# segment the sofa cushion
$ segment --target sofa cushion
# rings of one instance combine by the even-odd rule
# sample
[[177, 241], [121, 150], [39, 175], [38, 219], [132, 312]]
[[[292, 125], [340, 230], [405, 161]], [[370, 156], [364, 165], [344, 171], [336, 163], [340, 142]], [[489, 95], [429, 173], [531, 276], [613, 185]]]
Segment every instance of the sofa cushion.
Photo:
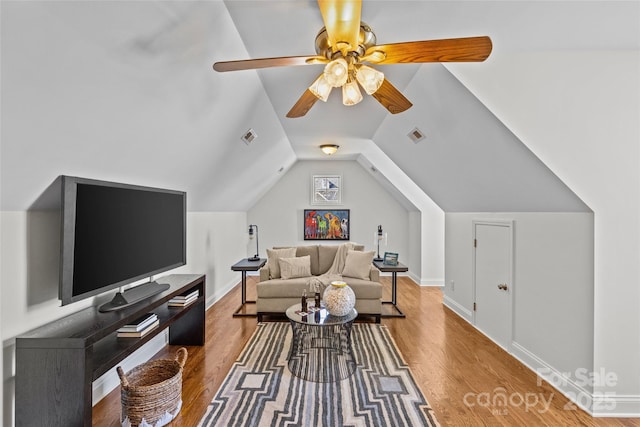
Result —
[[[297, 303], [305, 290], [309, 296], [310, 291], [308, 282], [312, 277], [303, 277], [285, 280], [281, 279], [273, 279], [265, 282], [261, 282], [256, 285], [256, 291], [258, 299], [267, 298], [298, 298]], [[352, 278], [344, 278], [344, 280], [353, 290], [356, 295], [356, 300], [361, 299], [382, 299], [382, 285], [378, 282], [374, 282], [367, 280]]]
[[281, 277], [283, 280], [302, 277], [309, 277], [311, 273], [310, 255], [306, 255], [305, 256], [289, 258], [280, 258], [279, 260]]
[[318, 245], [310, 245], [308, 246], [298, 246], [296, 249], [296, 257], [303, 257], [308, 255], [310, 258], [310, 275], [318, 275], [319, 268], [319, 264], [318, 257], [319, 259], [318, 249]]
[[302, 278], [297, 278], [285, 280], [281, 279], [273, 279], [266, 282], [261, 282], [256, 285], [257, 298], [292, 298], [294, 297], [300, 299], [304, 290], [309, 294], [309, 289], [308, 282], [311, 277], [304, 277]]
[[352, 278], [343, 278], [344, 281], [351, 287], [354, 292], [356, 296], [356, 300], [363, 299], [382, 299], [382, 291], [383, 287], [379, 282], [375, 282], [367, 280]]
[[268, 259], [267, 264], [269, 268], [269, 277], [272, 279], [276, 279], [281, 277], [280, 271], [279, 260], [281, 258], [291, 258], [295, 256], [296, 252], [296, 248], [272, 249], [267, 249], [267, 257]]
[[327, 272], [332, 265], [334, 261], [338, 248], [338, 246], [334, 245], [319, 245], [318, 248], [319, 262], [318, 275], [321, 275]]
[[[318, 250], [318, 245], [308, 245], [306, 246], [296, 246], [296, 252], [294, 256], [301, 257], [306, 255], [310, 255], [311, 271], [311, 275], [319, 275], [319, 264], [318, 257], [319, 259]], [[274, 246], [273, 249], [282, 249], [291, 248], [291, 246]]]
[[363, 252], [351, 250], [346, 255], [345, 266], [342, 273], [343, 276], [364, 279], [369, 279], [370, 268], [375, 254], [374, 251]]

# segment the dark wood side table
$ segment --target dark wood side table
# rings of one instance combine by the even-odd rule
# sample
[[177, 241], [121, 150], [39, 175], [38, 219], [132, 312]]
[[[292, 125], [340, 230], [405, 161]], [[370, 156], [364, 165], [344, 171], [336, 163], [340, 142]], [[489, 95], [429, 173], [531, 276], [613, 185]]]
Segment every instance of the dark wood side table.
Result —
[[241, 287], [242, 289], [242, 302], [238, 309], [233, 313], [233, 317], [257, 317], [257, 314], [253, 313], [240, 313], [246, 304], [255, 304], [256, 300], [246, 300], [246, 276], [248, 271], [259, 271], [266, 263], [268, 259], [262, 258], [256, 261], [251, 261], [246, 257], [230, 267], [232, 271], [241, 271], [242, 275]]
[[395, 266], [387, 265], [382, 262], [384, 261], [373, 261], [373, 265], [379, 270], [384, 273], [391, 272], [392, 274], [392, 301], [382, 301], [383, 304], [392, 304], [397, 313], [386, 314], [382, 314], [381, 317], [406, 317], [406, 315], [398, 308], [397, 303], [397, 272], [408, 272], [408, 267], [400, 263]]

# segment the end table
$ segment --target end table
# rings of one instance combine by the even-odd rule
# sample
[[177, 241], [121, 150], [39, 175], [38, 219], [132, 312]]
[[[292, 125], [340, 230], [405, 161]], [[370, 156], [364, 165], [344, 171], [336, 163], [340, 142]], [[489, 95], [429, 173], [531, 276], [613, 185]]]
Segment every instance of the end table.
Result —
[[242, 293], [242, 302], [238, 309], [233, 313], [233, 317], [257, 317], [257, 314], [253, 313], [240, 313], [246, 304], [255, 304], [256, 300], [246, 300], [246, 276], [248, 271], [259, 271], [266, 263], [268, 259], [262, 258], [256, 261], [252, 261], [247, 258], [245, 258], [230, 267], [232, 271], [242, 271], [242, 277], [241, 285]]
[[373, 265], [382, 272], [392, 272], [392, 301], [382, 301], [383, 304], [391, 304], [397, 311], [397, 313], [389, 314], [382, 314], [381, 317], [406, 317], [406, 315], [401, 311], [397, 305], [397, 272], [408, 272], [408, 267], [400, 263], [394, 266], [385, 264], [381, 261], [373, 261]]

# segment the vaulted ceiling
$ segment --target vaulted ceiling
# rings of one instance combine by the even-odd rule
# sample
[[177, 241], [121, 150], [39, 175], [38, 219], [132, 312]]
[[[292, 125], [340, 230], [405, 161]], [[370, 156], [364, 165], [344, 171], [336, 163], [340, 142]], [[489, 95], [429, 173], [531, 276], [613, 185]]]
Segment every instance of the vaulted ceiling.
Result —
[[[297, 159], [321, 158], [318, 144], [330, 142], [342, 146], [335, 159], [357, 159], [371, 149], [380, 149], [445, 211], [581, 211], [589, 209], [478, 99], [452, 73], [458, 65], [424, 64], [379, 66], [386, 76], [415, 105], [405, 113], [391, 115], [369, 95], [357, 106], [345, 107], [335, 92], [326, 104], [318, 102], [304, 118], [288, 119], [286, 113], [322, 69], [321, 65], [221, 73], [212, 71], [212, 62], [248, 58], [314, 54], [314, 38], [323, 24], [315, 1], [210, 1], [50, 2], [3, 1], [1, 5], [2, 112], [1, 181], [2, 210], [25, 210], [57, 175], [64, 174], [188, 190], [190, 210], [240, 211], [249, 209]], [[416, 1], [364, 1], [362, 19], [374, 29], [379, 43], [484, 35], [492, 37], [494, 48], [488, 61], [464, 66], [481, 67], [499, 55], [544, 51], [638, 49], [637, 2]], [[416, 126], [428, 136], [416, 145], [405, 136]], [[250, 146], [239, 139], [250, 128], [259, 136]]]

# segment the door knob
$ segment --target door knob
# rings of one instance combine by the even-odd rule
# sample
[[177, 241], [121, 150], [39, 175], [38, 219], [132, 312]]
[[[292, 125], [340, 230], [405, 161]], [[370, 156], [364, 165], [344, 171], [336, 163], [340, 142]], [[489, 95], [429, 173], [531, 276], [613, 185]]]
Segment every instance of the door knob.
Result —
[[508, 288], [506, 284], [498, 284], [498, 289], [503, 290], [505, 290], [505, 292]]

